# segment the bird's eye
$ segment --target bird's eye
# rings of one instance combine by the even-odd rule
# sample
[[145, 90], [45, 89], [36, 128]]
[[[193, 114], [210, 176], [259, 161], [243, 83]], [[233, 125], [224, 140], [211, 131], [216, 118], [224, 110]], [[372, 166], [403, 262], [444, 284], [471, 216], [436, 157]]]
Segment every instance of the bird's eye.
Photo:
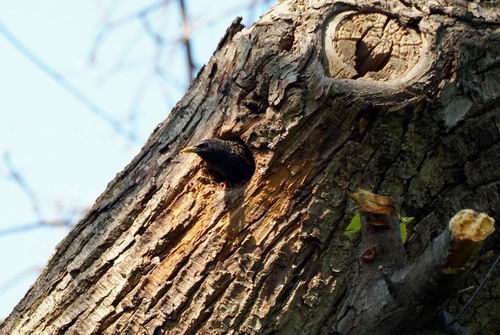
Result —
[[206, 148], [207, 146], [207, 144], [205, 143], [201, 143], [196, 146], [199, 148]]

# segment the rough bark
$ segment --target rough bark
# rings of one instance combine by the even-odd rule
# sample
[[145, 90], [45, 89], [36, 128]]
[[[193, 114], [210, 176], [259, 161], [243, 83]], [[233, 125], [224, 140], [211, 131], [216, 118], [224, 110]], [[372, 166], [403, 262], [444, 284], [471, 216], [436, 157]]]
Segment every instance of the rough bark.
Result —
[[[425, 324], [439, 319], [448, 312], [438, 309], [455, 287], [456, 283], [467, 268], [475, 259], [476, 252], [482, 244], [494, 231], [494, 220], [484, 213], [478, 213], [469, 209], [460, 211], [451, 219], [449, 224], [438, 237], [433, 240], [419, 258], [411, 263], [407, 262], [400, 231], [400, 222], [392, 201], [389, 197], [374, 194], [364, 190], [354, 193], [356, 202], [360, 208], [362, 228], [358, 267], [345, 300], [341, 305], [334, 330], [343, 335], [374, 335], [399, 334], [415, 330], [415, 324]], [[466, 333], [458, 324], [458, 316], [443, 322], [442, 329], [457, 328], [456, 335]]]
[[[210, 60], [166, 120], [158, 126], [138, 156], [110, 184], [85, 217], [61, 243], [41, 276], [0, 328], [0, 334], [223, 334], [240, 333], [323, 334], [335, 324], [357, 257], [353, 243], [345, 239], [343, 233], [355, 210], [347, 195], [358, 187], [391, 196], [402, 215], [416, 217], [406, 247], [409, 259], [415, 258], [456, 211], [466, 208], [487, 212], [499, 223], [500, 157], [500, 65], [500, 37], [498, 11], [491, 2], [469, 3], [464, 1], [372, 0], [290, 0], [279, 3], [250, 28], [241, 31], [236, 21]], [[225, 190], [208, 178], [198, 158], [178, 155], [180, 148], [207, 137], [232, 135], [242, 138], [253, 152], [258, 167], [251, 181], [242, 187]], [[493, 334], [500, 326], [498, 307], [500, 280], [499, 270], [480, 295], [474, 309], [465, 317], [465, 327], [482, 334]], [[499, 246], [496, 233], [464, 285], [476, 284]], [[447, 307], [454, 313], [463, 303], [463, 296], [452, 296]], [[430, 333], [429, 326], [415, 322], [415, 332]]]

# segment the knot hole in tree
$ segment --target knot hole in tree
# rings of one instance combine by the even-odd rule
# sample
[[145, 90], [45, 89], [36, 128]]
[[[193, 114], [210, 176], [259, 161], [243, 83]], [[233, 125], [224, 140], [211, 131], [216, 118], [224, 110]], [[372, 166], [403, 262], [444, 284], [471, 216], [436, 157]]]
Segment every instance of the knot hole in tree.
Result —
[[345, 12], [334, 17], [327, 25], [324, 37], [324, 44], [325, 56], [327, 60], [328, 72], [331, 77], [343, 79], [356, 79], [360, 78], [381, 81], [393, 80], [401, 77], [409, 72], [416, 64], [420, 57], [423, 42], [420, 33], [415, 29], [403, 26], [398, 20], [381, 13], [367, 13]]

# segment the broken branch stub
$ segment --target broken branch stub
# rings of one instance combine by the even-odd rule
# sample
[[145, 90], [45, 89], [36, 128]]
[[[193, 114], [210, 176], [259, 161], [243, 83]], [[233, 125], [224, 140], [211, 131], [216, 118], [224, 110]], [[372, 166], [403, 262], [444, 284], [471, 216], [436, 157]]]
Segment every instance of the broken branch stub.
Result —
[[368, 191], [361, 189], [351, 195], [352, 198], [359, 208], [362, 227], [362, 234], [360, 247], [361, 251], [360, 259], [365, 265], [362, 269], [363, 272], [369, 272], [378, 277], [379, 267], [395, 269], [405, 264], [405, 256], [402, 241], [400, 235], [399, 221], [391, 198], [386, 196], [374, 194]]
[[494, 220], [486, 214], [467, 209], [461, 211], [452, 218], [448, 227], [437, 238], [432, 241], [420, 257], [412, 264], [407, 264], [405, 253], [399, 232], [399, 224], [392, 199], [388, 197], [374, 194], [364, 190], [360, 190], [351, 196], [359, 207], [362, 227], [359, 270], [352, 282], [352, 287], [341, 307], [335, 330], [344, 335], [373, 334], [390, 334], [421, 329], [436, 317], [440, 303], [447, 297], [462, 272], [467, 268], [481, 244], [494, 230]]
[[462, 270], [470, 257], [481, 245], [486, 238], [494, 232], [494, 220], [485, 213], [478, 213], [470, 209], [465, 209], [457, 213], [449, 222], [449, 229], [453, 242], [453, 246], [448, 255], [446, 264], [443, 267], [443, 272], [448, 273], [453, 273]]
[[419, 32], [414, 29], [403, 26], [398, 20], [381, 13], [361, 13], [349, 11], [336, 16], [328, 25], [324, 37], [324, 48], [328, 66], [328, 72], [331, 77], [346, 79], [355, 79], [359, 78], [382, 81], [394, 80], [401, 77], [407, 73], [415, 66], [419, 59], [422, 51], [423, 41]]

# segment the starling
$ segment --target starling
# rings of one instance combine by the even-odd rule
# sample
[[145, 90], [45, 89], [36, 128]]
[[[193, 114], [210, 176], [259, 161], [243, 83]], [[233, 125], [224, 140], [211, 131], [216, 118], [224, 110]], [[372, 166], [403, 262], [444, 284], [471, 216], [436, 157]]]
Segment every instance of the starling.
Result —
[[248, 181], [254, 173], [255, 168], [255, 164], [252, 153], [244, 143], [240, 140], [226, 140], [215, 138], [211, 138], [202, 141], [194, 146], [184, 148], [181, 152], [185, 153], [189, 152], [198, 154], [206, 163], [208, 170], [217, 181], [224, 182], [226, 186], [231, 186]]

